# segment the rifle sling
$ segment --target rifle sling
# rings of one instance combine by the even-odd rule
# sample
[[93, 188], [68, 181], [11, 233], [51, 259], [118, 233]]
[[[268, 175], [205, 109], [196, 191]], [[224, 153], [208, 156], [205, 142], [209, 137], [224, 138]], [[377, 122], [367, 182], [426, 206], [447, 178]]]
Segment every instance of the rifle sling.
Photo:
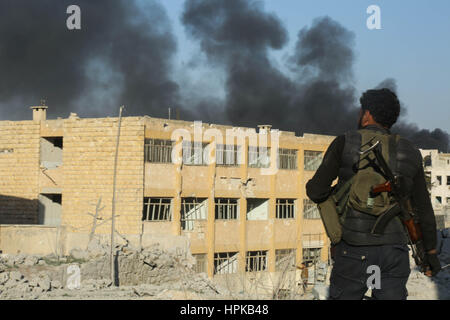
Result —
[[372, 235], [379, 235], [383, 234], [386, 227], [391, 220], [400, 214], [402, 210], [401, 209], [400, 205], [398, 203], [394, 203], [393, 205], [378, 217], [371, 231]]

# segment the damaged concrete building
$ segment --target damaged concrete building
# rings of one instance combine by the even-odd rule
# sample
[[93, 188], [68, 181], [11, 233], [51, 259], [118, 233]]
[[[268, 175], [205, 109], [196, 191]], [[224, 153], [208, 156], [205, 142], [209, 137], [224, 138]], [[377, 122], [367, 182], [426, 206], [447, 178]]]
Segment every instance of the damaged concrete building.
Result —
[[[169, 246], [185, 241], [197, 261], [196, 269], [210, 276], [242, 272], [257, 271], [278, 272], [285, 261], [297, 267], [304, 261], [327, 261], [329, 243], [316, 207], [305, 195], [305, 183], [312, 177], [333, 137], [308, 134], [297, 136], [292, 132], [279, 131], [276, 159], [271, 156], [266, 159], [252, 139], [247, 136], [241, 142], [230, 140], [219, 144], [214, 135], [202, 135], [197, 139], [193, 122], [145, 117], [122, 117], [117, 167], [116, 229], [120, 237], [137, 246], [145, 246], [156, 242]], [[108, 240], [111, 228], [114, 164], [119, 118], [99, 118], [83, 119], [74, 114], [65, 119], [46, 119], [46, 106], [33, 107], [33, 121], [0, 121], [0, 250], [9, 253], [65, 254], [73, 248], [86, 246], [92, 235]], [[228, 138], [227, 133], [241, 130], [267, 136], [269, 154], [273, 132], [268, 125], [256, 129], [242, 128], [202, 123], [201, 130], [210, 129]], [[260, 170], [275, 160], [277, 170], [272, 174], [265, 174]], [[202, 155], [212, 150], [217, 163], [207, 163]], [[191, 140], [186, 142], [186, 134], [173, 138], [176, 130], [191, 134]], [[183, 145], [178, 153], [173, 153], [175, 144]], [[180, 154], [181, 161], [172, 161], [173, 154]], [[238, 155], [244, 160], [237, 162]]]
[[420, 150], [424, 161], [424, 168], [432, 203], [436, 218], [437, 226], [438, 229], [450, 228], [450, 153], [442, 153], [435, 149], [425, 150]]

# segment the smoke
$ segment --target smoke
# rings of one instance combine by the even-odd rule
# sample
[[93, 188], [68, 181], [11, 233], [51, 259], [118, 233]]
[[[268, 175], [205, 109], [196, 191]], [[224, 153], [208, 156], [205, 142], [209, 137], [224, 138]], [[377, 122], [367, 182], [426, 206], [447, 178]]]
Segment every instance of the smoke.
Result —
[[265, 12], [262, 3], [258, 1], [234, 0], [187, 0], [185, 4], [182, 20], [189, 34], [200, 43], [203, 50], [210, 62], [220, 64], [226, 71], [226, 114], [233, 124], [254, 127], [259, 124], [271, 124], [275, 127], [294, 131], [300, 134], [306, 131], [333, 134], [341, 133], [356, 124], [356, 112], [354, 106], [354, 87], [350, 84], [353, 77], [352, 65], [354, 58], [353, 50], [354, 34], [350, 32], [328, 17], [317, 19], [310, 28], [305, 28], [300, 31], [294, 55], [288, 61], [293, 76], [285, 74], [278, 69], [270, 59], [270, 50], [281, 49], [288, 41], [287, 32], [280, 20], [273, 14]]
[[163, 7], [153, 0], [146, 1], [145, 11], [134, 2], [125, 0], [103, 1], [78, 0], [74, 2], [81, 8], [81, 30], [67, 30], [66, 20], [69, 16], [65, 9], [75, 1], [63, 0], [43, 0], [37, 1], [15, 0], [1, 0], [0, 5], [0, 92], [1, 118], [7, 118], [11, 120], [31, 118], [31, 111], [24, 106], [38, 105], [43, 97], [50, 104], [49, 116], [68, 116], [70, 111], [78, 111], [81, 116], [101, 116], [116, 115], [119, 105], [126, 104], [127, 115], [150, 114], [156, 116], [167, 115], [167, 107], [174, 107], [179, 100], [177, 84], [170, 78], [172, 64], [171, 60], [176, 50], [176, 41], [171, 32], [171, 27]]
[[[26, 106], [37, 105], [43, 97], [49, 104], [49, 118], [66, 117], [74, 110], [82, 117], [115, 116], [119, 105], [126, 105], [126, 115], [147, 115], [166, 118], [169, 107], [186, 120], [201, 120], [216, 123], [255, 127], [260, 124], [272, 124], [275, 129], [294, 131], [298, 134], [311, 133], [337, 135], [357, 127], [358, 107], [353, 71], [355, 34], [327, 16], [319, 18], [299, 31], [294, 49], [285, 61], [286, 68], [282, 68], [272, 58], [272, 52], [285, 48], [290, 37], [281, 20], [273, 13], [266, 11], [262, 1], [248, 0], [185, 0], [181, 20], [188, 35], [199, 44], [206, 63], [201, 62], [201, 67], [217, 71], [216, 79], [207, 79], [214, 76], [214, 72], [208, 71], [208, 76], [197, 83], [189, 78], [199, 66], [191, 63], [176, 71], [174, 60], [178, 46], [162, 1], [153, 0], [143, 1], [118, 0], [114, 1], [64, 0], [43, 0], [37, 1], [15, 0], [2, 0], [0, 6], [0, 119], [18, 120], [31, 118], [31, 112]], [[449, 134], [439, 129], [430, 132], [402, 121], [394, 128], [423, 148], [438, 148], [442, 151], [448, 150]], [[66, 8], [73, 3], [79, 5], [82, 12], [82, 30], [71, 31], [66, 28]], [[203, 83], [220, 83], [223, 75], [224, 97], [215, 96]], [[378, 85], [397, 91], [396, 80], [388, 78]], [[191, 93], [190, 87], [203, 92]], [[406, 114], [406, 107], [402, 104], [402, 115]]]
[[[407, 123], [404, 119], [407, 112], [407, 108], [404, 103], [400, 99], [400, 106], [401, 108], [399, 121], [393, 126], [392, 131], [399, 134], [412, 142], [417, 148], [432, 149], [437, 149], [443, 152], [449, 152], [450, 140], [449, 134], [438, 128], [431, 131], [426, 129], [421, 129], [415, 124]], [[387, 78], [377, 85], [375, 89], [385, 88], [389, 89], [397, 94], [398, 94], [396, 79], [391, 78]]]
[[[276, 128], [294, 131], [299, 135], [305, 132], [336, 135], [356, 127], [359, 109], [354, 82], [353, 68], [355, 57], [354, 50], [355, 34], [327, 16], [315, 19], [310, 27], [305, 27], [299, 32], [294, 52], [287, 62], [291, 74], [283, 73], [270, 58], [270, 51], [282, 49], [288, 41], [287, 32], [282, 23], [274, 14], [266, 12], [261, 2], [249, 0], [186, 0], [182, 20], [188, 33], [199, 42], [210, 63], [223, 67], [226, 73], [225, 117], [220, 119], [228, 119], [235, 125], [254, 127], [259, 124], [271, 124]], [[448, 147], [448, 135], [439, 128], [433, 131], [421, 130], [416, 126], [402, 121], [394, 129], [413, 141], [420, 148], [437, 148], [445, 152]], [[389, 77], [376, 87], [390, 89], [397, 93], [397, 82]], [[402, 120], [406, 112], [406, 107], [402, 104]]]

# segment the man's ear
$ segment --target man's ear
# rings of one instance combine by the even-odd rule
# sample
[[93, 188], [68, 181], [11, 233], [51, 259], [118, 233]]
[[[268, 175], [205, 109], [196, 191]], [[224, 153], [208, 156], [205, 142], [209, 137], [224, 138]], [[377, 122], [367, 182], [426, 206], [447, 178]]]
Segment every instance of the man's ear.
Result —
[[369, 110], [364, 110], [363, 112], [362, 122], [365, 124], [374, 122], [374, 119], [372, 115], [371, 115]]

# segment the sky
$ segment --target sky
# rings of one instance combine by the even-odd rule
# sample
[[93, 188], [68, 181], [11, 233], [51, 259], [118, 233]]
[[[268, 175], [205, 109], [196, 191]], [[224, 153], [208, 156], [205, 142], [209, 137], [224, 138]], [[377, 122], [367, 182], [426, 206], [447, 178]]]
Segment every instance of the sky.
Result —
[[[271, 52], [271, 56], [282, 66], [287, 56], [294, 48], [299, 30], [310, 25], [316, 17], [329, 16], [351, 31], [355, 33], [355, 47], [356, 59], [354, 67], [354, 81], [359, 95], [366, 90], [374, 87], [386, 78], [393, 78], [397, 81], [399, 98], [407, 109], [406, 120], [426, 129], [441, 128], [450, 132], [450, 20], [448, 16], [450, 9], [450, 1], [444, 0], [423, 1], [417, 0], [378, 1], [352, 0], [342, 0], [338, 1], [328, 0], [303, 1], [299, 0], [266, 0], [262, 3], [267, 11], [275, 13], [282, 21], [289, 33], [289, 43], [281, 50]], [[177, 40], [177, 62], [180, 67], [195, 59], [199, 53], [198, 43], [188, 36], [180, 20], [185, 0], [165, 0], [161, 2], [166, 9], [172, 24], [173, 31]], [[365, 24], [369, 16], [366, 11], [369, 5], [378, 5], [381, 10], [381, 30], [369, 30]], [[223, 93], [219, 73], [213, 77], [209, 69], [210, 75], [204, 83], [208, 90], [215, 90], [218, 97]], [[195, 77], [195, 74], [190, 74], [188, 78]]]

